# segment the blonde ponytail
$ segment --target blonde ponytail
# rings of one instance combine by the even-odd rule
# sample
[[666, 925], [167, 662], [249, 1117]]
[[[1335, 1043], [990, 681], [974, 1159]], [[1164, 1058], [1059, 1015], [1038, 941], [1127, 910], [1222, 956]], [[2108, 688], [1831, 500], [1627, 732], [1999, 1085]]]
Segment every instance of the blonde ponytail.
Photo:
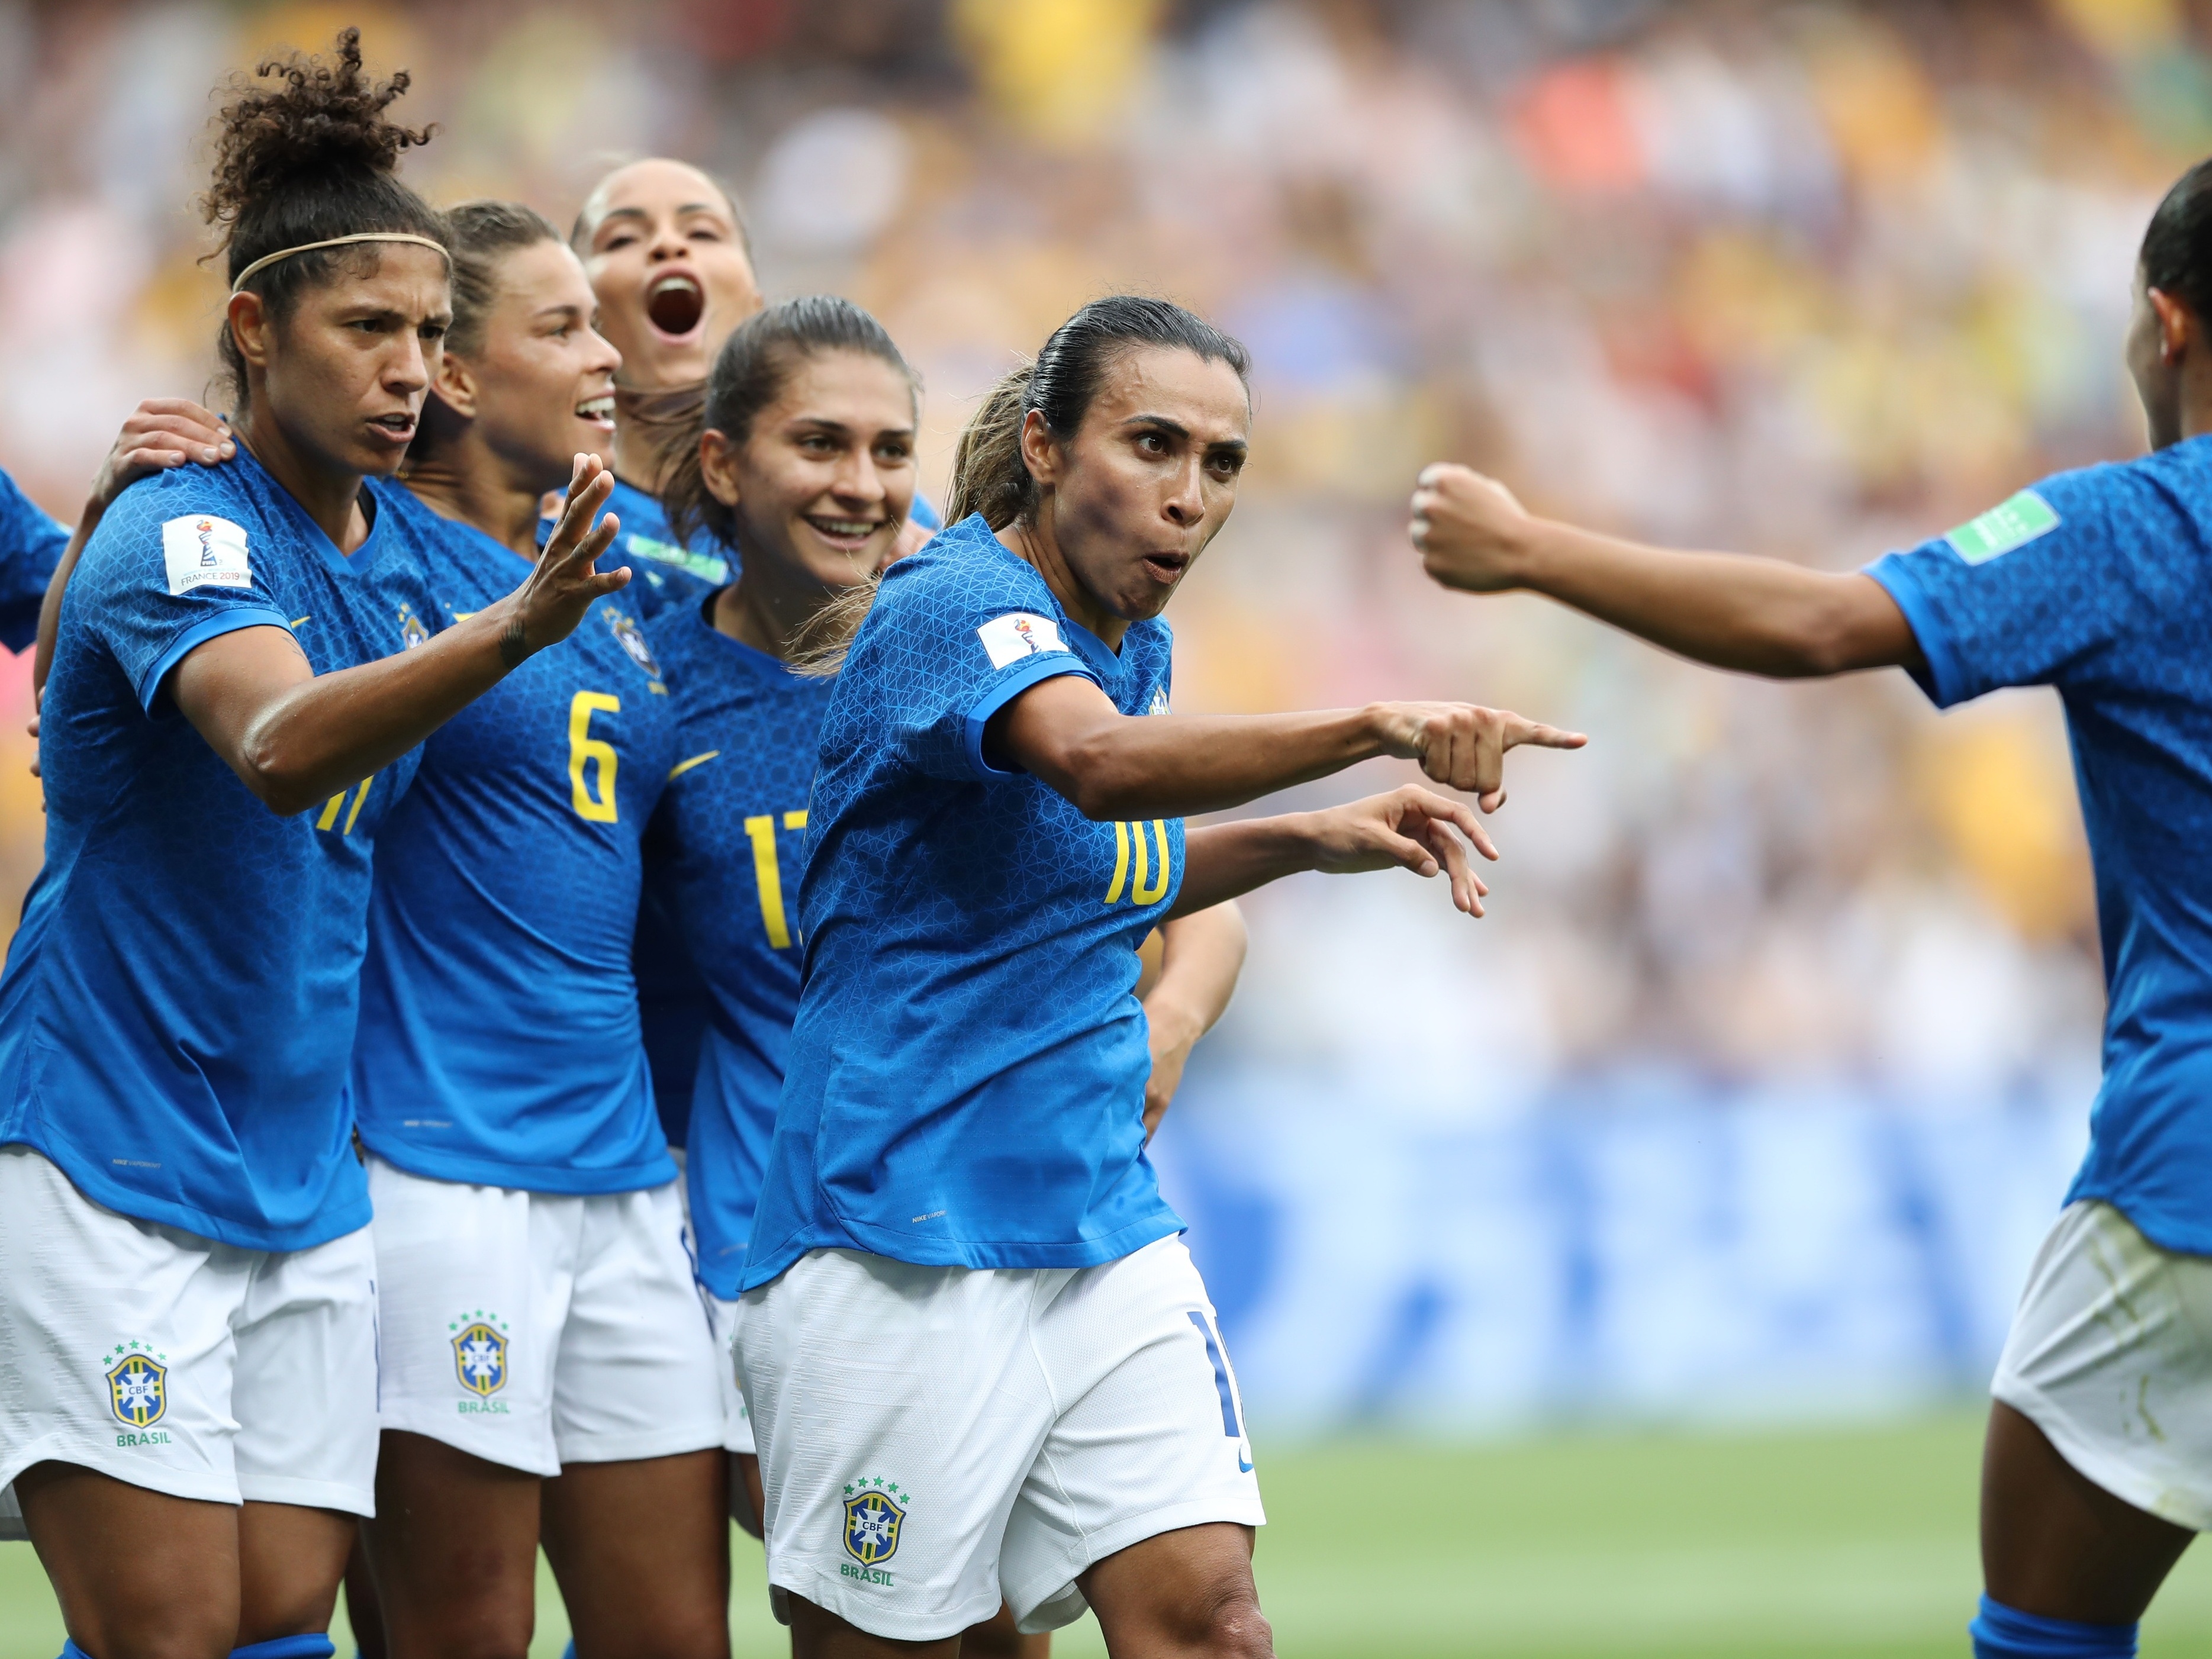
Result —
[[945, 514], [948, 526], [980, 512], [994, 532], [1029, 514], [1036, 506], [1036, 489], [1022, 456], [1021, 441], [1034, 363], [1024, 363], [1002, 378], [990, 391], [958, 438], [955, 453], [951, 491]]

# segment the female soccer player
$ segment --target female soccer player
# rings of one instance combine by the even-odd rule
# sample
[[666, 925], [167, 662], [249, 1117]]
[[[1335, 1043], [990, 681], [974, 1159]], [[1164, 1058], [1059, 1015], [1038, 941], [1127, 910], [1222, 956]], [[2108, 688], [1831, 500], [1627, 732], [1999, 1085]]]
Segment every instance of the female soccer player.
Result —
[[2185, 174], [2154, 213], [2142, 244], [2125, 358], [2147, 416], [2152, 454], [2048, 478], [1954, 532], [1849, 575], [1815, 572], [1778, 562], [1656, 550], [1529, 516], [1503, 485], [1457, 465], [1428, 468], [1413, 498], [1413, 538], [1436, 580], [1468, 592], [1536, 590], [1686, 657], [1737, 671], [1790, 678], [1899, 665], [1943, 708], [2009, 684], [2055, 685], [2068, 714], [2095, 870], [2109, 996], [2104, 1074], [2087, 1158], [2032, 1272], [1994, 1380], [1983, 1481], [1982, 1541], [1987, 1593], [1972, 1629], [1980, 1656], [2133, 1655], [2137, 1619], [2195, 1532], [2212, 1528], [2212, 1409], [2202, 1382], [2212, 1356], [2212, 1228], [2203, 1196], [2212, 1187], [2212, 881], [2203, 854], [2212, 823], [2212, 162]]
[[428, 599], [382, 485], [410, 441], [448, 314], [441, 221], [395, 177], [400, 151], [421, 138], [386, 118], [405, 77], [373, 86], [350, 30], [333, 58], [264, 64], [275, 88], [245, 87], [222, 113], [209, 217], [221, 227], [233, 287], [219, 349], [236, 390], [236, 459], [167, 471], [127, 489], [94, 532], [64, 605], [45, 718], [48, 853], [0, 980], [0, 1459], [60, 1601], [73, 1650], [100, 1658], [330, 1654], [325, 1630], [356, 1516], [372, 1510], [374, 1352], [367, 1183], [350, 1147], [345, 1089], [374, 836], [423, 737], [538, 649], [562, 639], [623, 574], [593, 573], [613, 526], [586, 532], [607, 485], [582, 465], [551, 549], [514, 592], [421, 649], [406, 652], [398, 609]]
[[[726, 1650], [727, 1565], [719, 1359], [683, 1243], [681, 1208], [642, 1056], [629, 951], [639, 900], [641, 836], [677, 754], [672, 699], [625, 593], [601, 598], [562, 651], [535, 658], [428, 739], [412, 788], [381, 830], [351, 1081], [374, 1208], [382, 1449], [368, 1551], [396, 1654], [528, 1646], [541, 1532], [582, 1651], [716, 1656]], [[593, 329], [594, 297], [576, 258], [551, 225], [521, 205], [481, 201], [450, 212], [454, 319], [393, 514], [420, 545], [434, 606], [405, 624], [434, 635], [495, 603], [536, 559], [537, 503], [580, 448], [607, 445], [617, 351]]]
[[[800, 989], [792, 899], [822, 719], [833, 682], [789, 666], [835, 603], [886, 564], [897, 544], [915, 486], [915, 380], [875, 319], [842, 299], [818, 296], [782, 303], [738, 327], [717, 356], [692, 465], [678, 469], [665, 497], [675, 525], [747, 550], [741, 576], [706, 605], [666, 611], [648, 631], [681, 714], [682, 754], [647, 843], [715, 1000], [694, 1097], [687, 1180], [702, 1280], [713, 1299], [719, 1334], [727, 1341]], [[1146, 1105], [1155, 1122], [1192, 1047], [1224, 1009], [1243, 959], [1243, 927], [1232, 904], [1167, 924], [1160, 975], [1144, 1000], [1157, 1091]], [[758, 1460], [733, 1373], [726, 1369], [734, 1488], [759, 1501]], [[1010, 1627], [968, 1635], [971, 1655], [996, 1636], [1018, 1641]]]
[[1137, 945], [1152, 927], [1299, 869], [1448, 871], [1455, 903], [1478, 915], [1482, 891], [1458, 835], [1491, 852], [1474, 813], [1419, 787], [1323, 811], [1184, 830], [1181, 814], [1224, 808], [1381, 754], [1419, 758], [1431, 776], [1498, 804], [1506, 748], [1583, 741], [1514, 716], [1456, 704], [1379, 704], [1351, 712], [1248, 718], [1179, 717], [1168, 713], [1170, 634], [1158, 615], [1230, 512], [1249, 445], [1243, 349], [1172, 304], [1117, 297], [1085, 306], [988, 400], [960, 443], [951, 527], [886, 573], [824, 713], [798, 909], [805, 968], [787, 1075], [743, 1273], [736, 1346], [763, 1473], [770, 1583], [787, 1601], [799, 1655], [883, 1653], [906, 1641], [948, 1656], [959, 1631], [1006, 1601], [1027, 1630], [1050, 1629], [1095, 1607], [1113, 1653], [1268, 1651], [1249, 1570], [1252, 1530], [1262, 1518], [1237, 1401], [1211, 1307], [1143, 1152], [1146, 1031], [1133, 997]]

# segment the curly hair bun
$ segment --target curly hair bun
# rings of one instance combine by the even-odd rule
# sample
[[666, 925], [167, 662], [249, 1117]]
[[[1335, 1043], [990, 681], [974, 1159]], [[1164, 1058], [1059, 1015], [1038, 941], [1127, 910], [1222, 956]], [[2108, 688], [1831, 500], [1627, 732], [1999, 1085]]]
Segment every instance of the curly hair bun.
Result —
[[[198, 204], [208, 222], [218, 228], [230, 281], [267, 255], [365, 233], [397, 233], [449, 245], [445, 220], [398, 177], [402, 153], [428, 140], [435, 128], [411, 129], [390, 119], [389, 110], [411, 84], [404, 70], [379, 82], [365, 74], [358, 28], [347, 27], [328, 57], [296, 53], [261, 62], [252, 76], [234, 76], [222, 89], [231, 94], [216, 116], [213, 180]], [[280, 323], [304, 293], [349, 272], [372, 270], [381, 255], [376, 243], [319, 249], [270, 264], [243, 284]], [[246, 395], [243, 367], [226, 324], [217, 349], [237, 394]]]
[[338, 35], [331, 58], [297, 53], [260, 62], [252, 78], [234, 76], [229, 87], [236, 94], [217, 116], [218, 134], [214, 180], [201, 202], [210, 222], [234, 227], [260, 203], [295, 185], [325, 188], [343, 174], [395, 176], [403, 151], [428, 142], [435, 128], [411, 129], [389, 119], [386, 112], [411, 84], [404, 70], [376, 82], [365, 74], [358, 27], [347, 27]]

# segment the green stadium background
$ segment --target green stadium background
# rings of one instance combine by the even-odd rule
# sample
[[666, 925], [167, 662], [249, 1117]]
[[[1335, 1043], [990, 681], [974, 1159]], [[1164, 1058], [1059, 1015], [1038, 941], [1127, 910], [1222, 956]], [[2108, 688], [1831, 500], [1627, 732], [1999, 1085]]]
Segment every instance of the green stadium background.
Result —
[[[2198, 0], [1659, 3], [1644, 0], [668, 0], [665, 3], [0, 4], [0, 463], [66, 521], [122, 416], [140, 396], [202, 392], [221, 299], [193, 211], [209, 87], [272, 45], [314, 46], [359, 22], [374, 64], [415, 72], [410, 112], [443, 129], [410, 173], [433, 199], [520, 196], [563, 222], [609, 160], [662, 151], [716, 167], [745, 199], [766, 292], [843, 291], [877, 311], [926, 375], [925, 485], [942, 500], [952, 441], [979, 392], [1085, 298], [1132, 287], [1184, 300], [1246, 337], [1257, 356], [1255, 455], [1237, 516], [1176, 603], [1178, 708], [1237, 711], [1446, 694], [1507, 705], [1592, 732], [1590, 750], [1519, 765], [1492, 917], [1471, 930], [1413, 881], [1295, 881], [1252, 901], [1253, 966], [1159, 1143], [1239, 1364], [1272, 1515], [1258, 1563], [1282, 1652], [1290, 1655], [1958, 1655], [1973, 1596], [1978, 1400], [2024, 1269], [2081, 1146], [2102, 1003], [2088, 875], [2055, 704], [2021, 694], [1938, 719], [1899, 676], [1780, 688], [1697, 672], [1528, 600], [1443, 599], [1406, 550], [1403, 502], [1423, 460], [1464, 458], [1505, 477], [1534, 504], [1674, 544], [1743, 546], [1840, 568], [1945, 529], [2048, 470], [2134, 453], [2142, 428], [2117, 357], [2136, 240], [2160, 190], [2212, 145], [2212, 5]], [[21, 659], [0, 665], [0, 884], [13, 899], [38, 867], [41, 827]], [[0, 1659], [51, 1659], [61, 1632], [30, 1549], [0, 1545]], [[2148, 1654], [2212, 1654], [2212, 1569], [2187, 1563], [2145, 1628]], [[738, 1651], [779, 1652], [752, 1544], [738, 1540]], [[556, 1654], [566, 1632], [549, 1585], [536, 1650]], [[1059, 1650], [1099, 1651], [1087, 1622]]]

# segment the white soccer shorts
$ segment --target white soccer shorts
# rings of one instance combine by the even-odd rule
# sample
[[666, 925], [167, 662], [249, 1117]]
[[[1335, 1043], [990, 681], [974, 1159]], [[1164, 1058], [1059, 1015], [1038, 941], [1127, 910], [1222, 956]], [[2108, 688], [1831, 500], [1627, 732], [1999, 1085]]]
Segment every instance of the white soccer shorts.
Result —
[[817, 1250], [742, 1299], [736, 1347], [762, 1462], [771, 1591], [796, 1594], [873, 1634], [902, 1640], [939, 1640], [993, 1615], [1004, 1599], [1027, 1632], [1058, 1628], [1086, 1609], [1075, 1580], [1097, 1561], [1153, 1535], [1208, 1522], [1264, 1523], [1235, 1382], [1205, 1288], [1180, 1238], [1170, 1237], [1114, 1262], [1080, 1270], [928, 1268], [845, 1250]]
[[81, 1194], [57, 1166], [28, 1146], [0, 1146], [0, 1487], [34, 1462], [61, 1461], [171, 1496], [222, 1503], [273, 1502], [373, 1515], [376, 1450], [375, 1262], [367, 1228], [302, 1251], [264, 1252], [241, 1249], [112, 1212]]
[[647, 1459], [720, 1446], [725, 1426], [716, 1346], [692, 1272], [675, 1184], [602, 1196], [550, 1194], [419, 1177], [372, 1156], [368, 1167], [378, 1262], [381, 1426], [428, 1436], [490, 1462], [550, 1478], [565, 1464]]
[[739, 1303], [724, 1300], [707, 1294], [715, 1340], [725, 1414], [724, 1449], [730, 1453], [757, 1454], [757, 1444], [736, 1364], [736, 1323], [742, 1309]]
[[2194, 1531], [2212, 1530], [2212, 1259], [2166, 1252], [2151, 1243], [2116, 1208], [2099, 1201], [2081, 1201], [2066, 1207], [2038, 1254], [1998, 1364], [1991, 1393], [2034, 1422], [2069, 1463], [2095, 1484], [2136, 1507]]

